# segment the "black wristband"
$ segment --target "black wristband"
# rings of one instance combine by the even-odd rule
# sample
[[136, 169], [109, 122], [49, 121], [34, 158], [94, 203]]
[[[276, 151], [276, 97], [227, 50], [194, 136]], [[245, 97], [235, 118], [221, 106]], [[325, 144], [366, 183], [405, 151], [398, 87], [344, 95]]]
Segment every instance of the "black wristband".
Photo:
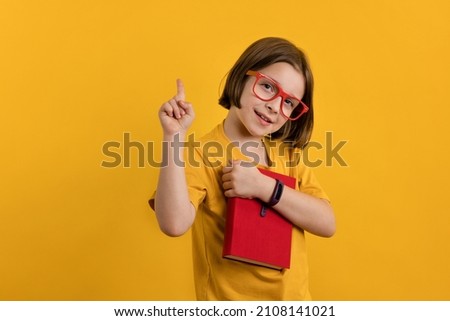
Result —
[[280, 180], [276, 179], [276, 184], [271, 197], [267, 205], [271, 207], [276, 205], [280, 200], [282, 193], [283, 193], [284, 185]]

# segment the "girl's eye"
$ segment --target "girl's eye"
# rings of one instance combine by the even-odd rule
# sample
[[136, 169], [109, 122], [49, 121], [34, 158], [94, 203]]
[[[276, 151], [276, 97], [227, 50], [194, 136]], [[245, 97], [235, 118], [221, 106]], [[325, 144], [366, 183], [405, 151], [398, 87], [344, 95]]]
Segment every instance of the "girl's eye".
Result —
[[287, 98], [289, 99], [285, 99], [284, 103], [287, 107], [292, 108], [294, 108], [294, 103], [291, 99]]
[[264, 89], [265, 90], [269, 92], [274, 93], [275, 91], [275, 86], [274, 88], [273, 84], [266, 82], [267, 83], [263, 83], [261, 84]]

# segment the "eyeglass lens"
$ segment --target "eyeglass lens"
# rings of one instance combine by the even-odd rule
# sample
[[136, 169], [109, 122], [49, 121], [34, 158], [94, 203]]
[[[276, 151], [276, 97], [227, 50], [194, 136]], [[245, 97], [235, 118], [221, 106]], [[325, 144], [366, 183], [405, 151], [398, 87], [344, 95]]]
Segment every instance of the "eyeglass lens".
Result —
[[[256, 96], [263, 100], [269, 100], [273, 99], [280, 94], [280, 89], [279, 85], [267, 78], [261, 77], [256, 82], [254, 88], [254, 92]], [[299, 110], [293, 110], [300, 104], [299, 100], [293, 97], [288, 96], [283, 98], [284, 100], [282, 104], [281, 103], [283, 113], [287, 116], [293, 116], [299, 112], [302, 112]], [[293, 115], [290, 114], [294, 111]], [[300, 107], [296, 109], [301, 109]]]

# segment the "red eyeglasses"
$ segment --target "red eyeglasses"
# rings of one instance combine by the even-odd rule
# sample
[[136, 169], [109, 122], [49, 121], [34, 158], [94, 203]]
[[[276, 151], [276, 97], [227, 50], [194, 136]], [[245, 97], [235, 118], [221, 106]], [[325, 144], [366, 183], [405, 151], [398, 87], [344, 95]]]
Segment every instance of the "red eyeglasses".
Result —
[[256, 71], [249, 70], [246, 74], [250, 76], [255, 76], [255, 81], [253, 87], [253, 92], [257, 98], [263, 101], [270, 101], [278, 97], [281, 97], [280, 107], [281, 113], [284, 117], [290, 120], [296, 120], [298, 119], [309, 110], [309, 107], [305, 104], [300, 99], [285, 92], [278, 83], [273, 79], [268, 76]]

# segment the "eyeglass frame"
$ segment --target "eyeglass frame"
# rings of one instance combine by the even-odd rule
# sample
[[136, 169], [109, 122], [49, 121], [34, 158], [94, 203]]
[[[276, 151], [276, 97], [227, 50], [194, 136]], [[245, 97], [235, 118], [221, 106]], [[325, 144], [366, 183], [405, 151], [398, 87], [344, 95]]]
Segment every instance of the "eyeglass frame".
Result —
[[[250, 70], [245, 74], [249, 76], [253, 76], [256, 78], [254, 83], [252, 87], [253, 92], [257, 98], [263, 101], [270, 101], [280, 97], [282, 98], [280, 104], [280, 109], [282, 116], [286, 118], [291, 121], [298, 120], [301, 116], [309, 111], [309, 107], [304, 103], [299, 98], [285, 92], [281, 86], [277, 81], [270, 77], [264, 74], [257, 71]], [[255, 91], [255, 87], [259, 79], [264, 78], [269, 80], [274, 83], [277, 87], [278, 91], [274, 96], [268, 99], [261, 98]], [[299, 101], [299, 105], [293, 108], [292, 112], [301, 105], [302, 106], [302, 110], [298, 116], [292, 118], [286, 115], [283, 108], [283, 102], [288, 98], [293, 98]]]

